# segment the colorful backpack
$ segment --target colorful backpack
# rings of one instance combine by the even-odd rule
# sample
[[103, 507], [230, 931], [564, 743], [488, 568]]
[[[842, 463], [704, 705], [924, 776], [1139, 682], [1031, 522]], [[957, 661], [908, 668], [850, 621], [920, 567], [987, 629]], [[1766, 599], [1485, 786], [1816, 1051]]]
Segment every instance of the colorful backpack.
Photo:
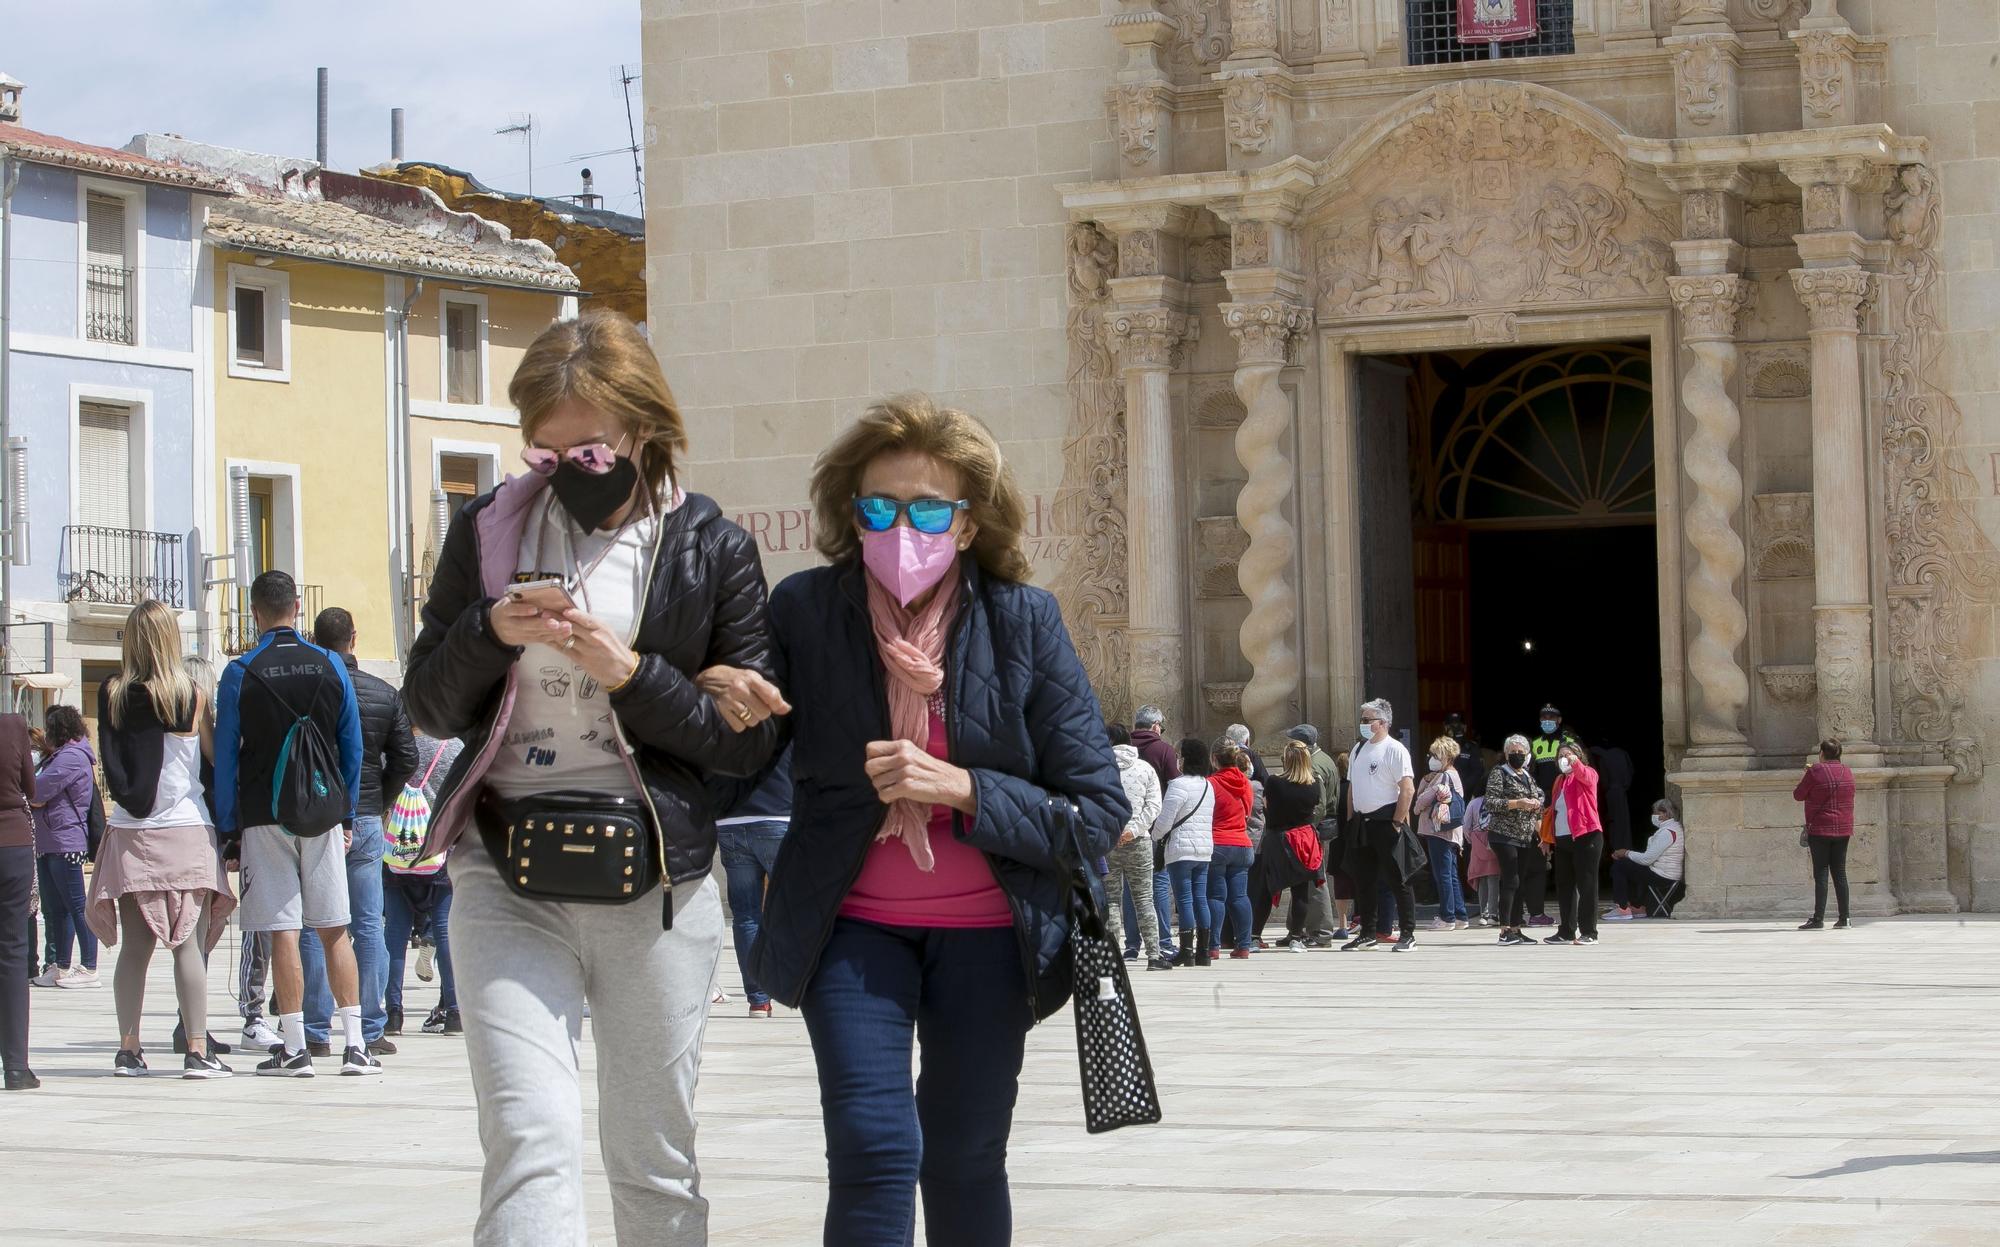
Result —
[[446, 752], [441, 746], [420, 780], [413, 784], [406, 783], [397, 797], [385, 820], [386, 845], [383, 863], [390, 871], [401, 874], [426, 876], [435, 874], [444, 866], [446, 858], [443, 851], [420, 859], [432, 812], [426, 790], [433, 773]]

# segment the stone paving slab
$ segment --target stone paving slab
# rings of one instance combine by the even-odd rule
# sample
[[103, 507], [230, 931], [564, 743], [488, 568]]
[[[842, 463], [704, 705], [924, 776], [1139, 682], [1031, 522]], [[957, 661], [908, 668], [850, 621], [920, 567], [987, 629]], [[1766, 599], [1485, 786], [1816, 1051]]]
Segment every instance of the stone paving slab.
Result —
[[[1759, 922], [1612, 925], [1597, 948], [1497, 949], [1485, 931], [1428, 935], [1414, 955], [1271, 952], [1207, 969], [1135, 976], [1168, 1119], [1159, 1127], [1091, 1136], [1082, 1131], [1072, 1030], [1063, 1015], [1032, 1036], [1013, 1141], [1016, 1242], [1268, 1247], [1646, 1242], [1651, 1247], [1866, 1244], [1870, 1247], [1992, 1247], [2000, 1237], [2000, 919], [1911, 918], [1810, 935]], [[34, 992], [34, 1057], [44, 1090], [0, 1097], [0, 1244], [188, 1247], [270, 1241], [363, 1247], [467, 1242], [480, 1177], [475, 1115], [459, 1039], [409, 1034], [383, 1079], [132, 1081], [109, 1076], [116, 1030], [109, 992]], [[702, 1159], [717, 1245], [817, 1243], [824, 1163], [810, 1050], [797, 1016], [751, 1021], [738, 1002], [713, 1010], [700, 1094]], [[146, 1029], [163, 1069], [172, 1002], [166, 959], [155, 959]], [[586, 1162], [595, 1241], [611, 1243], [608, 1199], [593, 1141]], [[235, 934], [216, 953], [216, 1018], [233, 1019], [221, 990]], [[422, 1017], [435, 992], [411, 979], [409, 1017]], [[733, 958], [725, 954], [723, 984], [738, 994]]]

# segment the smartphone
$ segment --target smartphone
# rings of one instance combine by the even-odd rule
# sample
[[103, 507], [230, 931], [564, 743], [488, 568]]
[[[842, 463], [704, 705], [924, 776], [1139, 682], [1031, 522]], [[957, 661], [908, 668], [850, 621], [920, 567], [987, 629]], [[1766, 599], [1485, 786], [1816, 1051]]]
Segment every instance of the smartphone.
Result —
[[558, 578], [549, 578], [511, 585], [507, 591], [507, 597], [511, 600], [530, 604], [549, 614], [560, 615], [563, 611], [575, 608], [576, 604], [565, 581]]

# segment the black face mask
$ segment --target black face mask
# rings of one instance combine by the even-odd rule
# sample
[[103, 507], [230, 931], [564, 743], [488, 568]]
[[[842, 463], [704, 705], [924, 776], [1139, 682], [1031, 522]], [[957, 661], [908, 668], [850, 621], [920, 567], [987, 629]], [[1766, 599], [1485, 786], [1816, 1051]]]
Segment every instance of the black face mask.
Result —
[[1523, 768], [1527, 761], [1527, 754], [1515, 752], [1507, 754], [1507, 760], [1509, 764], [1517, 770]]
[[631, 499], [638, 477], [636, 466], [629, 457], [617, 456], [610, 471], [600, 474], [592, 474], [567, 461], [561, 462], [550, 479], [550, 485], [561, 505], [586, 532], [597, 530]]

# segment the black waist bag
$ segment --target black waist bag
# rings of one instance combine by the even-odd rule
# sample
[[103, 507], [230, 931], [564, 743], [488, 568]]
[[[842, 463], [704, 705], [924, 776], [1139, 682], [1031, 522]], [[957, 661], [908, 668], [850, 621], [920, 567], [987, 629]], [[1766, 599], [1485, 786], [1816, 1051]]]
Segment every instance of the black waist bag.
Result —
[[567, 903], [626, 904], [645, 898], [655, 888], [662, 889], [662, 929], [672, 929], [672, 890], [664, 886], [659, 837], [644, 803], [637, 798], [590, 792], [551, 792], [509, 801], [484, 790], [475, 805], [475, 821], [485, 848], [510, 890], [527, 899]]

